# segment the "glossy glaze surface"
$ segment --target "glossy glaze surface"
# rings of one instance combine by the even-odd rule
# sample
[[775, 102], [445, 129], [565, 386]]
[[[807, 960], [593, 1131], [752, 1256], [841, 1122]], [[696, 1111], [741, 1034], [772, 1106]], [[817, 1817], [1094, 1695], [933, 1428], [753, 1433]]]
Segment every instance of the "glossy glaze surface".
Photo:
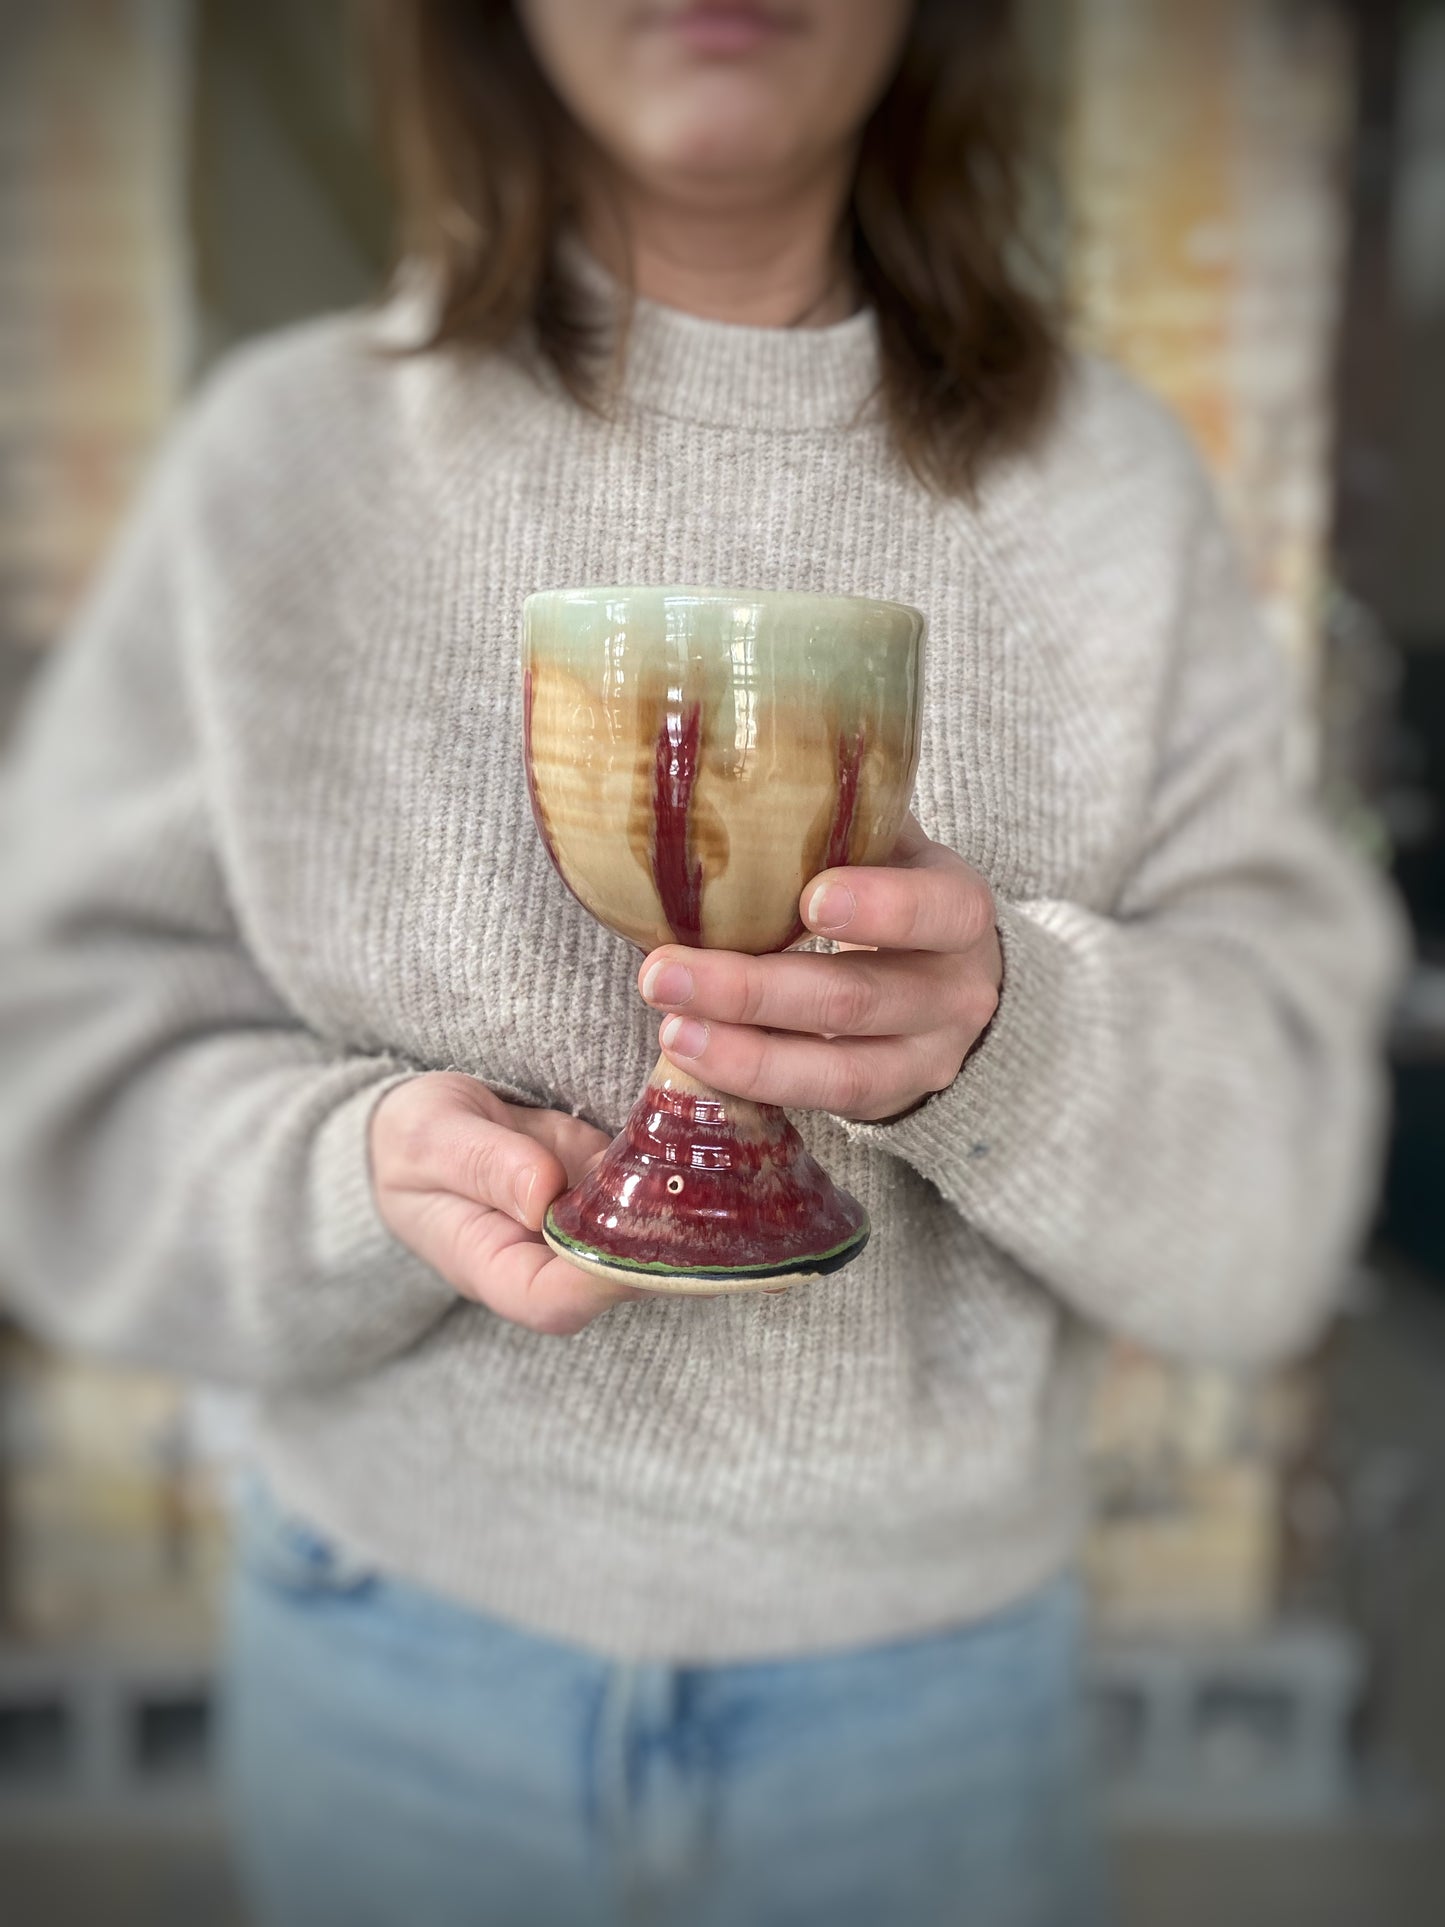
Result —
[[621, 587], [551, 591], [529, 597], [524, 610], [524, 705], [529, 789], [540, 833], [563, 879], [592, 914], [646, 950], [666, 940], [759, 953], [783, 948], [801, 936], [796, 900], [809, 877], [831, 864], [879, 862], [892, 846], [907, 809], [917, 762], [924, 619], [905, 604], [777, 592]]
[[[538, 829], [558, 873], [589, 912], [645, 950], [666, 942], [760, 953], [784, 948], [803, 934], [797, 903], [807, 880], [828, 866], [881, 861], [891, 850], [909, 805], [918, 754], [924, 623], [916, 609], [867, 599], [749, 591], [624, 587], [563, 590], [530, 596], [524, 610], [524, 745], [529, 793]], [[782, 1111], [717, 1093], [661, 1059], [624, 1128], [593, 1172], [551, 1206], [543, 1229], [548, 1244], [587, 1271], [661, 1291], [775, 1290], [843, 1267], [868, 1241], [867, 1213], [816, 1164]]]
[[620, 1133], [591, 1174], [552, 1206], [544, 1230], [553, 1248], [635, 1276], [635, 1281], [659, 1289], [769, 1288], [837, 1269], [861, 1251], [868, 1238], [868, 1217], [856, 1200], [834, 1186], [780, 1110], [719, 1094], [662, 1059]]

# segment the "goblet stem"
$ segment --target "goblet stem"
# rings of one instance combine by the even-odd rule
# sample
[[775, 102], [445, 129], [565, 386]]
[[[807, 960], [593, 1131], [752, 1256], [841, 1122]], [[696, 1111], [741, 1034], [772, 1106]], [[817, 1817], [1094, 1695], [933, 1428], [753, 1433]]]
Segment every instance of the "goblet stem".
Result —
[[862, 1251], [870, 1233], [867, 1214], [855, 1198], [832, 1183], [781, 1109], [724, 1094], [671, 1064], [660, 1057], [626, 1123], [593, 1170], [549, 1208], [542, 1232], [551, 1249], [585, 1271], [653, 1291], [692, 1294], [782, 1289], [843, 1267]]

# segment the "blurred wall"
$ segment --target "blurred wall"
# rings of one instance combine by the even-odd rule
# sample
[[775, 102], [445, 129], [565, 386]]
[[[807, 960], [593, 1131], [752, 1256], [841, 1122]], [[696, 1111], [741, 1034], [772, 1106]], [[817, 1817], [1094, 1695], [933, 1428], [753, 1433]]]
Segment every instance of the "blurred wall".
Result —
[[187, 246], [181, 187], [184, 176], [187, 14], [183, 0], [62, 0], [52, 6], [0, 0], [0, 536], [0, 723], [39, 649], [61, 628], [108, 541], [182, 388], [190, 354]]
[[377, 291], [388, 256], [392, 208], [375, 151], [356, 0], [193, 0], [194, 82], [190, 120], [189, 196], [194, 270], [193, 287], [202, 356], [208, 359], [241, 336], [273, 328], [295, 318], [364, 301]]
[[1381, 610], [1393, 629], [1413, 646], [1445, 649], [1445, 0], [1424, 0], [1412, 9], [1401, 67], [1399, 182], [1392, 239], [1393, 268], [1401, 315], [1395, 474], [1392, 481], [1393, 534], [1380, 593]]
[[1342, 7], [1303, 0], [1074, 0], [1076, 52], [1068, 95], [1067, 183], [1075, 211], [1073, 275], [1085, 336], [1129, 366], [1182, 413], [1216, 472], [1274, 630], [1297, 655], [1306, 656], [1317, 642], [1331, 504], [1330, 472], [1333, 358], [1348, 215], [1342, 191], [1351, 121], [1350, 44]]

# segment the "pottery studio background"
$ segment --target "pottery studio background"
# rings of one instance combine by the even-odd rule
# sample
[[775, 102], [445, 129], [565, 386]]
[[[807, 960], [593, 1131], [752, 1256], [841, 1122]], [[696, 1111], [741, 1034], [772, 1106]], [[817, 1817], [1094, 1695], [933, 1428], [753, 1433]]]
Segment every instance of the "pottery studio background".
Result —
[[[1118, 1835], [1130, 1922], [1416, 1926], [1445, 1916], [1445, 1295], [1445, 4], [1440, 0], [1032, 0], [1033, 36], [1049, 113], [1038, 217], [1065, 264], [1084, 329], [1180, 407], [1218, 473], [1281, 644], [1307, 660], [1320, 691], [1322, 780], [1345, 829], [1395, 872], [1418, 927], [1420, 960], [1396, 1027], [1396, 1134], [1376, 1234], [1335, 1334], [1298, 1370], [1253, 1382], [1119, 1353], [1096, 1412], [1099, 1512], [1090, 1555], [1099, 1777]], [[56, 642], [171, 414], [203, 366], [239, 337], [368, 295], [386, 257], [388, 217], [344, 0], [0, 0], [0, 730], [41, 653]], [[225, 1532], [220, 1497], [245, 1419], [235, 1404], [167, 1382], [49, 1355], [0, 1329], [0, 1912], [12, 1923], [103, 1917], [113, 1924], [239, 1920], [220, 1845], [208, 1768], [208, 1666]]]

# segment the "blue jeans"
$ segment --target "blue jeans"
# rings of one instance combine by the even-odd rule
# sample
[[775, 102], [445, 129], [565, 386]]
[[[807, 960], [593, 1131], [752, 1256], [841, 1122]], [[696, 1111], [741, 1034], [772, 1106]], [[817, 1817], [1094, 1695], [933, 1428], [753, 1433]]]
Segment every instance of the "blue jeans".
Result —
[[1090, 1824], [1076, 1682], [1079, 1623], [1076, 1587], [1066, 1580], [979, 1624], [881, 1647], [787, 1660], [681, 1667], [616, 1663], [493, 1620], [348, 1561], [319, 1533], [258, 1497], [243, 1516], [232, 1604], [224, 1748], [235, 1833], [258, 1920], [266, 1927], [940, 1927], [1093, 1927], [1103, 1919], [1097, 1846]]

